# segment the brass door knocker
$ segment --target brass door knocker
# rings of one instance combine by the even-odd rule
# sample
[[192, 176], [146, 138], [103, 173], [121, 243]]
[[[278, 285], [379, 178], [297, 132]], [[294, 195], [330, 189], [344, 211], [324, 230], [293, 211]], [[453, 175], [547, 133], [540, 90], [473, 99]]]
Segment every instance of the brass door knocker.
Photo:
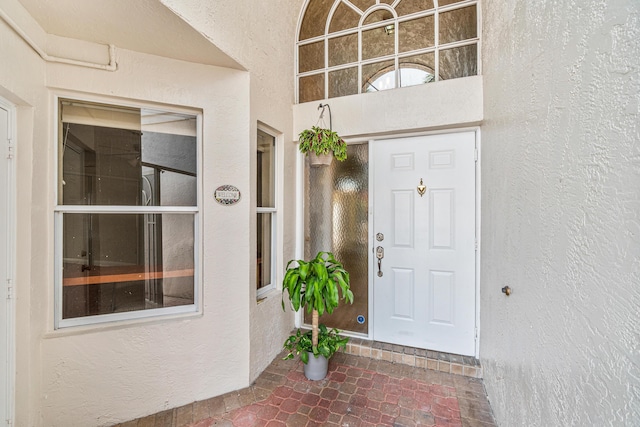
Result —
[[417, 186], [417, 190], [419, 194], [421, 197], [425, 194], [426, 190], [426, 186], [423, 184], [423, 180], [421, 177], [420, 182], [421, 183]]

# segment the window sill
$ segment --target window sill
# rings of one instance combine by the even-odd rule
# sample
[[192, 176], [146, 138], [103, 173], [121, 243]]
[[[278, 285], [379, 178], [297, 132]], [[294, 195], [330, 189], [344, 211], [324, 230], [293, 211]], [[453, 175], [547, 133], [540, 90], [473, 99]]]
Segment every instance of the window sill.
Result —
[[279, 290], [274, 288], [266, 292], [259, 295], [256, 299], [256, 304], [258, 305], [262, 303], [276, 295], [280, 294], [282, 292]]
[[109, 322], [64, 327], [46, 332], [42, 337], [46, 339], [88, 334], [136, 327], [144, 327], [156, 324], [179, 321], [188, 321], [198, 319], [203, 317], [203, 311], [196, 312], [169, 314], [132, 319], [121, 320]]

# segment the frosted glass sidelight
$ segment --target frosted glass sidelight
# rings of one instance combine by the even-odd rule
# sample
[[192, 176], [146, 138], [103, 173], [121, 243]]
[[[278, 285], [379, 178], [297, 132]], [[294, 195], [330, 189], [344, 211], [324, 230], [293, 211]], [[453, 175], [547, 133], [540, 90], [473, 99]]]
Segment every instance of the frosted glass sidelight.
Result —
[[[348, 146], [348, 159], [343, 162], [333, 161], [330, 167], [311, 168], [306, 166], [305, 193], [305, 205], [308, 209], [305, 213], [305, 258], [308, 259], [321, 250], [332, 251], [350, 274], [351, 288], [354, 294], [354, 305], [342, 304], [330, 315], [326, 314], [319, 319], [321, 323], [344, 330], [363, 333], [368, 331], [368, 185], [368, 143]], [[310, 323], [310, 315], [305, 312], [305, 323]], [[359, 315], [364, 316], [364, 323], [359, 323], [357, 319]]]

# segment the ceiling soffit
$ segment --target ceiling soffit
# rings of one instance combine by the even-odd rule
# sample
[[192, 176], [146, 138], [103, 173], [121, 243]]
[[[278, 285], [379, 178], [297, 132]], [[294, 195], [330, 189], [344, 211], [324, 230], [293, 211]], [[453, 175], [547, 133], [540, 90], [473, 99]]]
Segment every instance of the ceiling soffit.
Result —
[[22, 5], [48, 34], [106, 45], [111, 44], [119, 48], [190, 62], [236, 69], [244, 69], [240, 64], [157, 0], [109, 0], [108, 2], [88, 0], [19, 0]]

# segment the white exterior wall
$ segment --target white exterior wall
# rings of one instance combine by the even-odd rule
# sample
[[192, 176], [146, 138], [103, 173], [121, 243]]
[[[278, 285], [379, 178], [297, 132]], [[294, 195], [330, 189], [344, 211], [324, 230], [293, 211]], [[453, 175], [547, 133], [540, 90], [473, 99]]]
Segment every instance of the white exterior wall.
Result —
[[[479, 125], [483, 116], [482, 105], [483, 89], [481, 75], [398, 89], [334, 98], [322, 102], [330, 105], [333, 129], [343, 138], [362, 139], [389, 134], [429, 131]], [[317, 123], [320, 112], [318, 108], [320, 100], [294, 105], [294, 132], [296, 141], [301, 131], [309, 128]], [[323, 120], [329, 125], [328, 114]]]
[[[296, 27], [303, 0], [251, 1], [226, 2], [163, 0], [161, 1], [245, 67], [250, 72], [250, 143], [245, 147], [250, 150], [251, 186], [255, 189], [256, 141], [258, 120], [282, 134], [280, 148], [282, 164], [277, 168], [281, 200], [278, 225], [280, 229], [280, 245], [277, 252], [277, 289], [268, 294], [266, 299], [257, 304], [255, 284], [255, 258], [249, 257], [246, 262], [250, 269], [250, 280], [245, 284], [250, 290], [247, 303], [250, 309], [250, 381], [254, 380], [282, 350], [282, 345], [294, 326], [292, 314], [283, 312], [281, 305], [281, 282], [287, 261], [295, 257], [295, 175], [297, 146], [291, 142], [296, 139], [292, 134], [292, 105], [294, 101], [294, 47], [296, 36]], [[251, 217], [248, 223], [251, 231], [250, 246], [255, 257], [256, 240], [255, 191], [253, 191], [249, 202], [251, 206]]]
[[[45, 194], [33, 186], [32, 170], [43, 165], [35, 165], [33, 140], [47, 140], [47, 126], [33, 126], [36, 120], [48, 120], [41, 112], [46, 107], [47, 97], [43, 89], [45, 65], [36, 53], [30, 50], [23, 41], [0, 20], [0, 55], [2, 62], [0, 69], [0, 95], [17, 106], [16, 177], [16, 242], [17, 252], [14, 257], [16, 263], [15, 278], [16, 317], [15, 346], [20, 349], [15, 356], [16, 381], [15, 394], [16, 414], [23, 419], [23, 426], [37, 425], [29, 422], [30, 413], [37, 411], [38, 397], [41, 393], [41, 373], [38, 367], [39, 361], [39, 352], [30, 350], [39, 348], [43, 326], [31, 318], [31, 303], [38, 300], [38, 289], [29, 286], [33, 277], [37, 280], [42, 279], [44, 272], [43, 266], [33, 266], [31, 253], [33, 247], [42, 249], [34, 255], [42, 255], [43, 241], [39, 233], [43, 231], [42, 227], [35, 227], [32, 231], [32, 217], [38, 210], [42, 211], [48, 200], [42, 198]], [[3, 4], [3, 10], [11, 15], [16, 22], [30, 30], [33, 38], [43, 42], [45, 34], [37, 31], [38, 27], [17, 3]], [[41, 301], [33, 307], [34, 312], [42, 311], [47, 307]]]
[[[520, 0], [512, 2], [483, 2], [484, 123], [482, 127], [482, 237], [480, 353], [486, 389], [499, 426], [574, 426], [637, 425], [640, 419], [640, 114], [640, 4], [635, 0], [576, 0], [537, 2]], [[508, 298], [500, 291], [506, 284], [514, 290]]]
[[[150, 322], [131, 321], [128, 327], [97, 326], [51, 332], [51, 318], [53, 279], [48, 273], [42, 283], [49, 291], [46, 303], [50, 316], [44, 319], [48, 332], [41, 343], [43, 387], [42, 415], [46, 425], [66, 426], [79, 425], [109, 425], [210, 397], [247, 386], [249, 366], [249, 307], [247, 303], [249, 275], [246, 266], [249, 249], [249, 198], [232, 207], [223, 206], [215, 202], [213, 196], [216, 186], [233, 183], [245, 194], [250, 191], [249, 170], [249, 151], [245, 149], [249, 135], [249, 98], [247, 73], [232, 70], [186, 63], [120, 50], [118, 54], [119, 71], [112, 73], [53, 64], [47, 65], [47, 86], [83, 92], [195, 107], [203, 110], [202, 185], [202, 276], [203, 314], [198, 316]], [[52, 192], [54, 184], [52, 149], [48, 156], [50, 165], [43, 174], [33, 176]], [[51, 266], [51, 253], [43, 254]], [[50, 223], [45, 235], [52, 235]], [[53, 205], [48, 205], [48, 218]], [[55, 147], [49, 138], [49, 148]]]
[[[250, 315], [251, 277], [247, 266], [255, 249], [247, 224], [253, 223], [250, 170], [252, 158], [250, 142], [255, 130], [251, 118], [249, 73], [183, 62], [117, 49], [118, 71], [108, 72], [60, 64], [45, 64], [4, 22], [0, 20], [0, 94], [18, 105], [18, 243], [16, 284], [17, 306], [17, 357], [16, 426], [97, 426], [114, 424], [248, 386], [250, 382]], [[202, 189], [202, 252], [203, 314], [53, 331], [53, 234], [55, 128], [54, 97], [56, 93], [72, 96], [100, 96], [117, 104], [119, 99], [191, 107], [203, 110]], [[7, 2], [2, 8], [43, 47], [48, 43], [74, 43], [69, 40], [47, 37], [17, 2]], [[223, 184], [235, 184], [245, 196], [238, 205], [227, 207], [215, 203], [212, 195], [216, 187]], [[86, 57], [95, 55], [90, 44], [85, 43]], [[279, 308], [280, 316], [292, 324], [291, 315], [284, 315]]]

